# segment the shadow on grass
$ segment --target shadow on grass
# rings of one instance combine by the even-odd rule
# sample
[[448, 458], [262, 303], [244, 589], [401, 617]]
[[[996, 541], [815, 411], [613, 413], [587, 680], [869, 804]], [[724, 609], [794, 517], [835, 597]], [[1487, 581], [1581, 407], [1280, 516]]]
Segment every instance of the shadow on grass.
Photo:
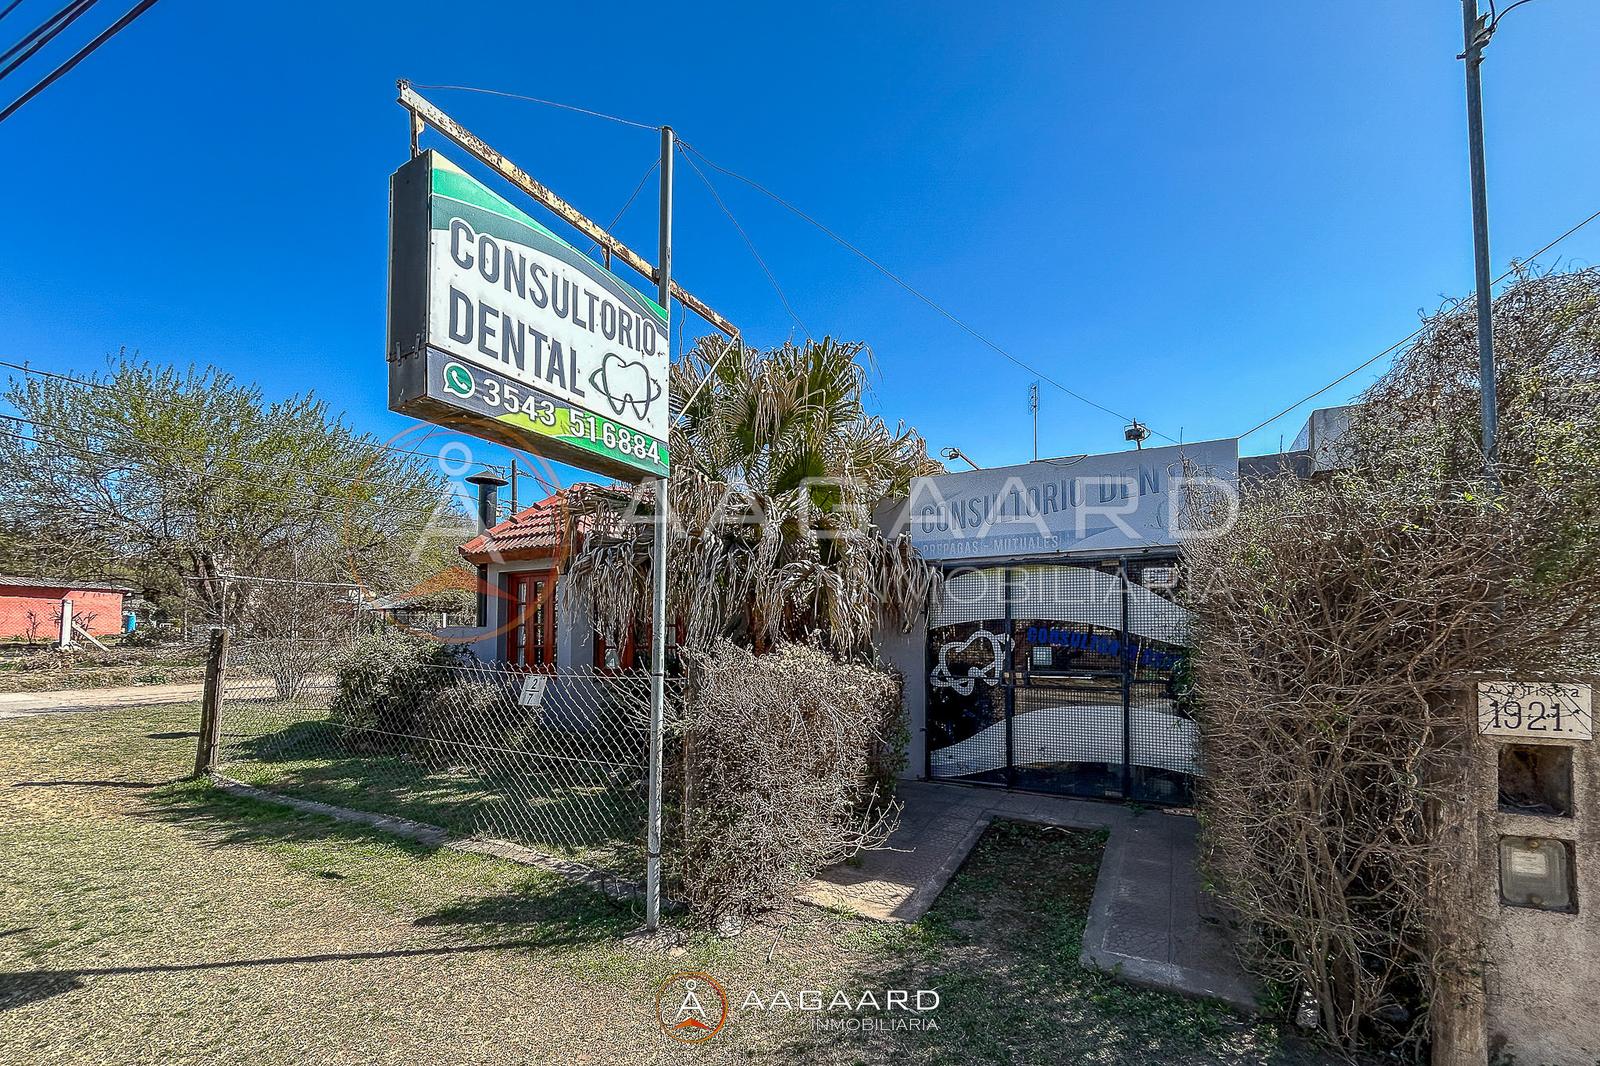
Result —
[[434, 850], [422, 843], [327, 817], [228, 793], [207, 779], [182, 779], [148, 792], [135, 813], [141, 817], [171, 823], [195, 833], [211, 847], [342, 840], [354, 843], [381, 841], [403, 851], [424, 854]]
[[0, 973], [0, 1012], [6, 1011], [44, 1000], [85, 987], [85, 982], [71, 972], [36, 971], [15, 973]]
[[472, 750], [463, 758], [464, 746], [417, 741], [412, 750], [376, 750], [350, 745], [333, 722], [319, 720], [296, 722], [266, 734], [224, 739], [222, 772], [248, 784], [281, 794], [361, 811], [396, 816], [444, 828], [458, 836], [482, 835], [518, 842], [555, 855], [610, 864], [606, 856], [627, 854], [630, 847], [643, 844], [644, 800], [627, 781], [614, 777], [604, 765], [527, 751]]
[[362, 952], [332, 952], [236, 959], [205, 960], [187, 963], [136, 965], [0, 973], [0, 1012], [87, 987], [85, 978], [161, 974], [318, 963], [362, 962], [544, 948], [565, 943], [582, 943], [594, 938], [541, 935], [517, 940]]
[[518, 936], [532, 929], [541, 930], [537, 939], [541, 944], [578, 943], [621, 937], [638, 927], [639, 918], [626, 903], [616, 901], [597, 891], [564, 881], [554, 874], [540, 874], [522, 885], [501, 893], [459, 900], [415, 920], [414, 925], [425, 928], [460, 927], [474, 935]]
[[140, 790], [157, 789], [170, 785], [181, 779], [170, 778], [162, 781], [135, 781], [87, 779], [81, 780], [62, 780], [22, 781], [13, 783], [12, 787], [86, 787]]
[[[533, 867], [519, 867], [514, 885], [494, 895], [464, 897], [414, 921], [418, 927], [469, 927], [474, 936], [494, 933], [531, 937], [522, 943], [541, 946], [592, 941], [625, 933], [635, 921], [628, 906], [592, 888], [571, 882], [554, 873]], [[192, 830], [216, 848], [247, 845], [345, 842], [357, 846], [379, 842], [402, 853], [424, 858], [441, 850], [437, 846], [363, 826], [226, 792], [206, 780], [187, 780], [146, 795], [141, 814]], [[315, 876], [340, 880], [340, 874], [321, 871]]]

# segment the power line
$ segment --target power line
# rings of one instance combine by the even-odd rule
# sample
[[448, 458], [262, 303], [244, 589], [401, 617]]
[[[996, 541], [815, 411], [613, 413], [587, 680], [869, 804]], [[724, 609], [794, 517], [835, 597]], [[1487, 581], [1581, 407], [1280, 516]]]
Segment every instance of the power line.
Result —
[[[351, 484], [363, 484], [370, 483], [369, 479], [360, 476], [350, 477], [283, 463], [249, 459], [230, 454], [218, 456], [198, 454], [194, 457], [210, 462], [234, 463], [273, 471], [302, 474], [308, 477]], [[27, 425], [36, 431], [42, 429], [69, 436], [84, 432], [84, 427], [70, 426], [0, 413], [0, 419]], [[87, 428], [87, 434], [132, 445], [149, 446], [150, 441], [130, 434], [120, 434], [109, 431], [102, 427]]]
[[[30, 45], [27, 37], [0, 57], [0, 62], [8, 59], [20, 49], [24, 49], [18, 57], [0, 72], [0, 81], [23, 65], [95, 4], [98, 0], [75, 0], [51, 19], [56, 22], [51, 28]], [[36, 29], [31, 37], [46, 29], [47, 23]]]
[[[1058, 380], [1022, 360], [974, 328], [853, 244], [811, 216], [758, 182], [718, 164], [680, 137], [678, 143], [710, 167], [753, 188], [813, 226], [987, 347], [1030, 374], [1085, 404], [1127, 423], [1135, 421], [1133, 417], [1114, 410], [1068, 387]], [[662, 127], [556, 101], [497, 90], [457, 85], [432, 85], [412, 83], [416, 88], [471, 92], [504, 97], [571, 111], [639, 128], [659, 131]], [[776, 280], [742, 229], [712, 187], [713, 196], [738, 229], [776, 289]], [[1176, 439], [1145, 424], [1153, 434], [1176, 444]], [[800, 321], [780, 289], [779, 295], [796, 321]]]
[[492, 89], [458, 85], [428, 84], [412, 82], [413, 88], [436, 90], [459, 91], [489, 95], [529, 102], [599, 118], [636, 128], [658, 132], [663, 127], [640, 122], [619, 116], [556, 101]]
[[1496, 30], [1501, 19], [1511, 11], [1532, 1], [1530, 0], [1517, 0], [1504, 9], [1497, 11], [1494, 2], [1490, 0], [1490, 11], [1491, 15], [1485, 36], [1491, 36]]
[[[753, 188], [811, 225], [875, 269], [898, 286], [934, 310], [978, 341], [1015, 365], [1077, 400], [1127, 423], [1134, 421], [1133, 417], [1114, 410], [1072, 389], [1019, 358], [977, 330], [833, 230], [760, 183], [721, 165], [710, 159], [691, 144], [680, 139], [682, 146], [697, 156], [708, 166]], [[1175, 438], [1149, 427], [1154, 434], [1176, 444]]]
[[19, 6], [22, 0], [12, 0], [12, 2], [0, 11], [0, 19], [3, 19]]
[[[606, 227], [604, 227], [607, 232], [614, 230], [644, 187], [651, 175], [655, 173], [659, 165], [659, 159], [652, 159], [651, 163], [622, 206]], [[604, 251], [598, 241], [591, 241], [596, 250]]]
[[[1428, 324], [1425, 322], [1408, 335], [1327, 384], [1307, 395], [1238, 436], [1241, 440], [1257, 432], [1310, 401], [1322, 395], [1418, 337], [1426, 330]], [[1534, 260], [1600, 217], [1599, 210], [1571, 227], [1521, 261], [1525, 263]], [[1439, 314], [1447, 315], [1453, 313], [1475, 297], [1476, 290], [1455, 301], [1447, 310]], [[1514, 265], [1494, 279], [1492, 284], [1497, 284], [1516, 272], [1518, 268], [1514, 259]]]
[[692, 156], [684, 151], [683, 157], [705, 185], [718, 206], [734, 227], [761, 268], [789, 315], [801, 329], [802, 333], [809, 337], [811, 332], [794, 308], [772, 271], [741, 224], [726, 205], [714, 185], [695, 162]]
[[[108, 383], [35, 368], [23, 363], [0, 359], [0, 366], [16, 370], [23, 373], [62, 381], [84, 387], [111, 392], [116, 389]], [[370, 450], [419, 457], [443, 463], [444, 457], [436, 453], [413, 449], [408, 449], [351, 436], [347, 439], [352, 445]], [[474, 461], [472, 465], [488, 469], [500, 470], [504, 467], [499, 464], [481, 463]]]
[[[355, 486], [377, 484], [367, 479], [310, 471], [304, 468], [247, 459], [231, 455], [217, 456], [195, 455], [204, 464], [203, 469], [196, 469], [173, 459], [146, 455], [116, 457], [119, 468], [140, 467], [186, 476], [204, 476], [212, 483], [236, 485], [255, 489], [270, 488], [283, 491], [288, 498], [308, 502], [318, 501], [349, 504], [353, 498], [350, 494], [332, 494], [294, 485], [270, 485], [259, 477], [250, 479], [214, 472], [214, 464], [231, 463], [308, 476]], [[29, 425], [34, 431], [34, 436], [29, 437], [0, 426], [0, 434], [37, 447], [50, 449], [85, 463], [105, 463], [109, 457], [96, 452], [72, 447], [62, 440], [38, 437], [37, 430], [41, 428], [70, 433], [67, 427], [0, 414], [0, 418]], [[127, 445], [149, 448], [152, 442], [134, 437], [96, 430], [95, 435]], [[434, 515], [439, 508], [419, 508], [410, 505], [393, 509], [395, 514]], [[447, 494], [452, 501], [465, 501], [469, 510], [474, 498], [464, 491], [452, 491]]]
[[0, 112], [0, 123], [4, 121], [32, 99], [74, 68], [102, 45], [153, 6], [156, 0], [141, 0], [137, 4], [114, 23], [20, 97]]
[[[67, 4], [29, 32], [3, 53], [0, 53], [0, 63], [8, 59], [30, 43], [68, 14], [72, 9], [80, 4], [83, 0], [70, 0]], [[7, 15], [17, 5], [14, 3], [11, 8], [6, 8]]]
[[0, 365], [9, 368], [28, 374], [65, 381], [75, 384], [100, 389], [110, 389], [110, 386], [100, 382], [78, 378], [64, 374], [32, 368], [26, 364], [21, 364], [5, 360], [0, 360]]
[[[203, 474], [213, 483], [238, 485], [259, 490], [265, 487], [292, 489], [284, 494], [289, 498], [307, 502], [318, 501], [349, 504], [351, 496], [320, 493], [307, 489], [297, 489], [293, 486], [266, 486], [261, 479], [245, 479], [207, 471]], [[0, 426], [0, 435], [25, 443], [51, 449], [83, 462], [105, 462], [106, 456], [72, 448], [57, 440], [40, 440]], [[138, 467], [192, 476], [202, 472], [151, 456], [124, 456], [117, 459], [119, 468]], [[391, 507], [394, 514], [423, 515], [434, 516], [439, 508]], [[469, 494], [449, 493], [449, 499], [471, 502]]]

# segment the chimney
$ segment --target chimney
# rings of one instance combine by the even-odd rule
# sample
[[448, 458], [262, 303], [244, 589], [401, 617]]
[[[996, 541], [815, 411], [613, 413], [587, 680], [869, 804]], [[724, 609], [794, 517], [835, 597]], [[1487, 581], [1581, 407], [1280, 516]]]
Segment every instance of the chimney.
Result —
[[[478, 494], [478, 513], [477, 528], [480, 535], [498, 523], [498, 490], [509, 482], [491, 469], [486, 469], [466, 478], [467, 483], [476, 486]], [[476, 604], [477, 624], [480, 628], [489, 626], [488, 582], [489, 574], [487, 563], [477, 566], [477, 600]]]
[[491, 469], [486, 469], [465, 479], [470, 484], [476, 486], [478, 497], [478, 532], [481, 533], [498, 523], [498, 490], [509, 482]]

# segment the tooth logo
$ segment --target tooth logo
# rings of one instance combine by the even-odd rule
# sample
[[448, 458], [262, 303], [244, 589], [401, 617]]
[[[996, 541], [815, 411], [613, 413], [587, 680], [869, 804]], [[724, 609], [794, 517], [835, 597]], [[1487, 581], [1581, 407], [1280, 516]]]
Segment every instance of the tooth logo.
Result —
[[[940, 648], [936, 665], [929, 678], [929, 685], [938, 688], [950, 688], [960, 695], [966, 696], [972, 693], [979, 679], [992, 686], [998, 684], [1004, 661], [1004, 646], [1001, 636], [980, 629], [966, 640], [943, 644]], [[988, 641], [993, 660], [968, 668], [965, 677], [958, 678], [953, 675], [948, 662], [950, 655], [962, 653], [980, 641]]]
[[643, 362], [626, 360], [615, 353], [606, 353], [599, 367], [590, 375], [589, 382], [596, 391], [605, 397], [614, 414], [620, 416], [626, 411], [631, 410], [635, 418], [641, 421], [646, 420], [652, 402], [660, 396], [661, 386], [650, 378], [647, 367]]

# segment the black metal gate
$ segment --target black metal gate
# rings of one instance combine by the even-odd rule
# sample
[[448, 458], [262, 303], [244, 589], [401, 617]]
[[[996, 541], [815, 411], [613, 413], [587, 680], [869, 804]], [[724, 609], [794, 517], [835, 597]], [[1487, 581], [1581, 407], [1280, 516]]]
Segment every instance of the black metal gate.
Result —
[[1141, 558], [1096, 564], [1032, 563], [959, 570], [948, 575], [944, 600], [929, 625], [926, 775], [1041, 791], [1177, 805], [1190, 803], [1197, 766], [1197, 733], [1186, 709], [1187, 613], [1174, 600], [1177, 560]]

